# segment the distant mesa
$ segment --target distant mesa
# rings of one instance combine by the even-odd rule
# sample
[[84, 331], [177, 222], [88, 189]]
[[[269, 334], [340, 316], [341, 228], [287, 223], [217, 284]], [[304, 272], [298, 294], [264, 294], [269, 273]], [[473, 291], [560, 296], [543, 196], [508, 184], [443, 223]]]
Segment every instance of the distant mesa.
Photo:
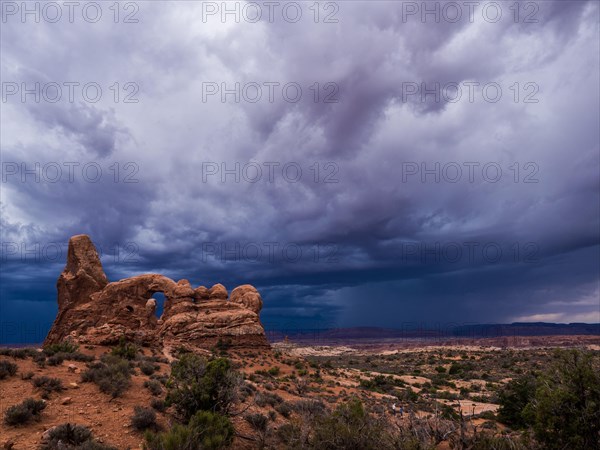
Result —
[[[182, 279], [177, 282], [160, 274], [143, 274], [110, 283], [105, 274], [95, 246], [88, 235], [76, 235], [69, 240], [67, 263], [57, 282], [58, 298], [58, 313], [44, 344], [56, 343], [68, 338], [81, 344], [110, 345], [117, 343], [121, 337], [145, 345], [168, 346], [193, 346], [208, 350], [221, 341], [232, 347], [251, 348], [269, 347], [259, 316], [262, 306], [261, 296], [252, 285], [243, 285], [235, 288], [229, 296], [227, 290], [221, 283], [208, 288], [201, 286], [194, 289], [188, 280]], [[156, 315], [157, 302], [152, 296], [161, 291], [165, 297], [163, 314], [159, 319]]]

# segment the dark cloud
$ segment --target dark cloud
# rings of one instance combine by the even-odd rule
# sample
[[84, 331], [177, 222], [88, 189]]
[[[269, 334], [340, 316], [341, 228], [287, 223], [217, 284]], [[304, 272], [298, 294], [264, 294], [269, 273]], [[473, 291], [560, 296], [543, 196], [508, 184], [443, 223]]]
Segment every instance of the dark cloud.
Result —
[[[105, 266], [111, 280], [143, 272], [161, 272], [199, 284], [225, 283], [229, 287], [249, 281], [259, 287], [265, 298], [264, 320], [268, 326], [285, 328], [366, 325], [394, 326], [403, 321], [423, 321], [600, 320], [598, 279], [600, 210], [598, 6], [595, 2], [537, 2], [536, 23], [515, 22], [507, 6], [499, 23], [488, 23], [476, 9], [473, 24], [465, 16], [455, 24], [403, 16], [402, 2], [340, 2], [337, 23], [315, 23], [307, 8], [300, 23], [277, 20], [254, 23], [202, 19], [201, 4], [140, 3], [139, 24], [111, 22], [62, 24], [9, 22], [2, 27], [2, 80], [21, 83], [96, 82], [104, 90], [100, 101], [21, 102], [17, 95], [2, 103], [2, 162], [13, 164], [2, 183], [2, 317], [12, 321], [37, 302], [36, 322], [53, 319], [55, 286], [69, 235], [88, 232], [102, 251]], [[460, 83], [463, 96], [456, 102], [430, 94], [407, 94], [409, 88], [432, 87]], [[208, 82], [230, 89], [241, 83], [240, 101], [221, 102], [220, 93], [202, 100]], [[243, 87], [250, 82], [263, 87], [261, 101], [245, 102]], [[503, 91], [498, 102], [485, 101], [481, 87], [496, 82]], [[281, 90], [289, 82], [302, 88], [302, 99], [287, 102]], [[65, 170], [59, 182], [50, 182], [43, 170], [54, 162]], [[102, 169], [102, 176], [93, 183], [79, 170], [91, 162]], [[138, 103], [123, 103], [126, 82], [136, 83]], [[78, 162], [73, 181], [66, 179], [65, 163]], [[247, 180], [258, 165], [262, 173], [253, 183]], [[467, 83], [479, 83], [470, 102]], [[29, 171], [40, 163], [41, 182]], [[267, 82], [274, 86], [274, 101], [269, 102]], [[111, 88], [117, 81], [120, 98], [116, 102]], [[337, 102], [322, 101], [330, 93]]]

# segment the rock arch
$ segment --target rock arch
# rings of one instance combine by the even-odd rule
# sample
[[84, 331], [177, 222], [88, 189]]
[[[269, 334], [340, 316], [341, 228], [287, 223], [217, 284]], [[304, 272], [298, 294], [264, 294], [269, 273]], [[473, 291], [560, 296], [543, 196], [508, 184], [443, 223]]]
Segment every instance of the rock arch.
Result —
[[[268, 346], [259, 315], [262, 305], [262, 300], [257, 290], [249, 284], [233, 289], [230, 300], [225, 286], [218, 284], [208, 288], [201, 286], [194, 289], [188, 280], [175, 281], [161, 274], [144, 274], [113, 282], [108, 282], [96, 250], [90, 238], [84, 234], [70, 238], [67, 263], [57, 282], [59, 312], [45, 342], [50, 343], [58, 342], [68, 337], [81, 343], [102, 344], [114, 344], [122, 337], [144, 344], [163, 344], [170, 341], [196, 345], [203, 348], [211, 348], [219, 339], [228, 338], [236, 346]], [[156, 302], [152, 302], [152, 295], [161, 291], [165, 297], [163, 313], [160, 320], [156, 317]]]

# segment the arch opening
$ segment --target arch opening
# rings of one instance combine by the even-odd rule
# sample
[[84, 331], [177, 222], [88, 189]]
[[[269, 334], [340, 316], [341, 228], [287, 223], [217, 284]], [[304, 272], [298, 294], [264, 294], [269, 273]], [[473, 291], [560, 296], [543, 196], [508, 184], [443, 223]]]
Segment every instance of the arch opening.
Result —
[[151, 296], [156, 300], [157, 304], [155, 312], [157, 318], [160, 319], [163, 313], [166, 298], [163, 292], [156, 292]]

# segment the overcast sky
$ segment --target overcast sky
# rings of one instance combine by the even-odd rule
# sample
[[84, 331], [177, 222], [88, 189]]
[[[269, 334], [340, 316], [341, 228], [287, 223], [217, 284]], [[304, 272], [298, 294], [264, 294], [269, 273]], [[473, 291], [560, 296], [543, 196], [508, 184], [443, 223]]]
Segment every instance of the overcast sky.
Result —
[[153, 271], [206, 287], [221, 281], [229, 289], [246, 282], [257, 286], [265, 301], [262, 320], [268, 329], [362, 326], [402, 327], [404, 323], [492, 323], [519, 321], [600, 322], [599, 6], [597, 2], [489, 2], [395, 2], [389, 1], [240, 3], [176, 2], [83, 3], [71, 9], [62, 3], [41, 3], [2, 2], [1, 221], [2, 229], [1, 312], [4, 340], [43, 338], [56, 312], [55, 282], [65, 263], [67, 239], [74, 234], [88, 233], [102, 252], [103, 265], [111, 280]]

